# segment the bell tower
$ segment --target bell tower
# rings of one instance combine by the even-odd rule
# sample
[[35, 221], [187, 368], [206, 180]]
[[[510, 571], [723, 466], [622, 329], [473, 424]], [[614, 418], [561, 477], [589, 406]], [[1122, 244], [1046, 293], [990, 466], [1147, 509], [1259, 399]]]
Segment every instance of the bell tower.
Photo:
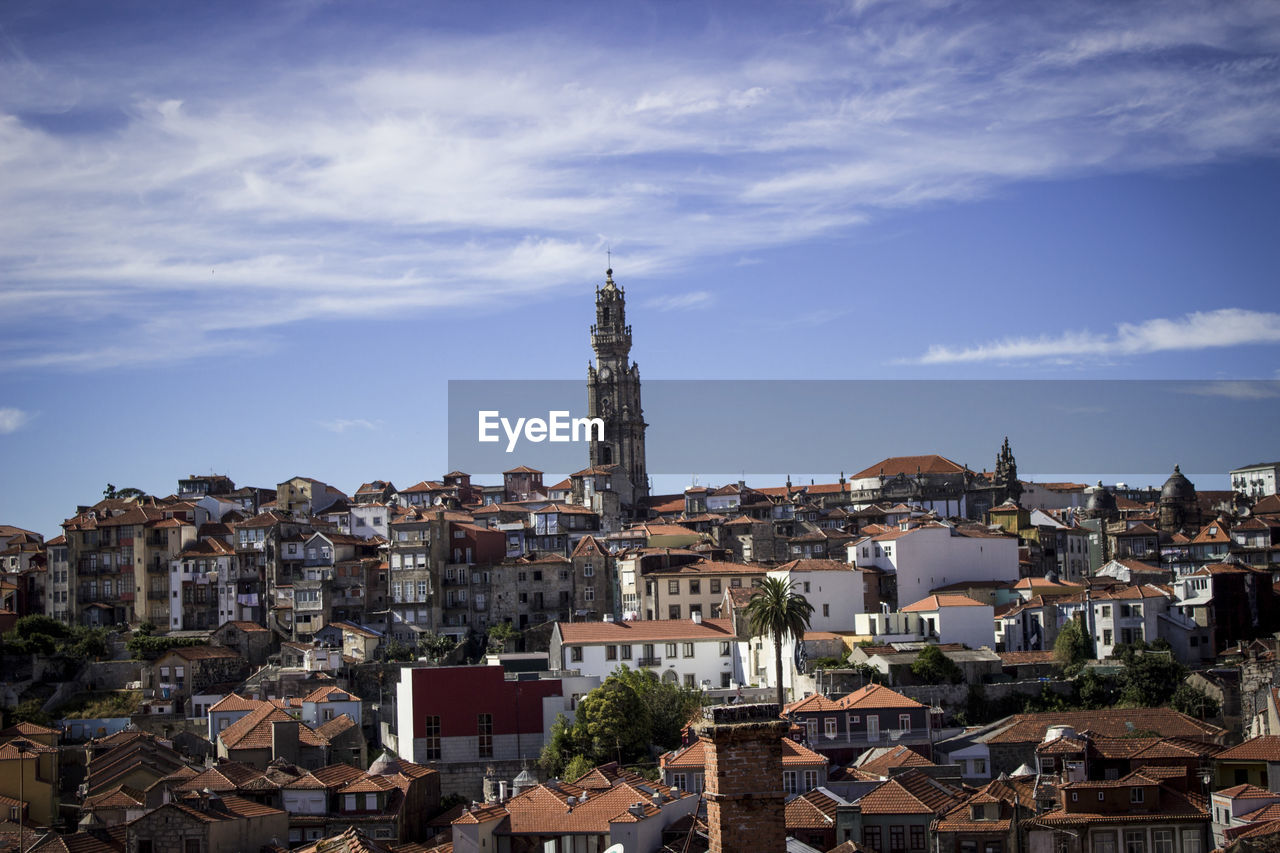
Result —
[[645, 457], [645, 423], [642, 415], [639, 366], [629, 360], [632, 336], [625, 314], [625, 292], [612, 280], [612, 269], [607, 269], [605, 286], [596, 288], [596, 321], [589, 331], [596, 362], [588, 367], [588, 417], [600, 417], [605, 423], [604, 440], [597, 440], [593, 432], [589, 450], [589, 467], [615, 466], [611, 487], [618, 495], [625, 513], [639, 516], [649, 491]]

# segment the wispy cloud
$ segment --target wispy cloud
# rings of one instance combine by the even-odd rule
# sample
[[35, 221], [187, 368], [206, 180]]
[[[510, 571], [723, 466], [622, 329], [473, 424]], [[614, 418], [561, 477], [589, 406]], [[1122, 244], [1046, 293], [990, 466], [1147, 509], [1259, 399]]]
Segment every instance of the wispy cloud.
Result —
[[695, 309], [710, 306], [714, 300], [713, 294], [704, 290], [699, 290], [648, 299], [643, 305], [647, 308], [664, 312], [669, 311]]
[[336, 419], [320, 423], [322, 427], [335, 433], [342, 434], [352, 430], [360, 430], [375, 431], [380, 429], [382, 425], [382, 420], [371, 420], [360, 418], [354, 419]]
[[940, 364], [1058, 360], [1067, 362], [1180, 350], [1196, 350], [1247, 345], [1280, 343], [1280, 314], [1233, 308], [1191, 313], [1179, 318], [1158, 318], [1139, 323], [1122, 323], [1109, 335], [1086, 331], [1067, 332], [1057, 336], [1015, 337], [959, 348], [937, 345], [930, 347], [924, 355], [912, 361], [919, 364]]
[[0, 435], [16, 432], [28, 423], [32, 417], [31, 413], [17, 408], [6, 407], [0, 409]]
[[[1147, 4], [1022, 4], [993, 13], [979, 4], [851, 3], [805, 17], [798, 7], [768, 26], [693, 32], [621, 62], [590, 28], [524, 26], [493, 35], [406, 28], [365, 51], [363, 21], [345, 20], [343, 38], [309, 49], [308, 5], [199, 44], [150, 39], [146, 63], [105, 37], [52, 54], [21, 43], [10, 32], [0, 54], [0, 340], [39, 339], [42, 348], [0, 351], [0, 367], [84, 369], [105, 364], [181, 358], [222, 347], [230, 335], [337, 317], [419, 314], [461, 306], [534, 299], [599, 278], [605, 243], [618, 251], [619, 278], [658, 275], [709, 258], [728, 259], [853, 228], [887, 209], [973, 198], [1013, 181], [1197, 164], [1274, 151], [1280, 76], [1280, 24], [1269, 2], [1178, 5], [1153, 16]], [[1014, 351], [1074, 351], [1108, 342], [1086, 334], [1076, 339], [1008, 343]], [[263, 32], [297, 48], [266, 70]], [[184, 347], [170, 346], [174, 324], [185, 325]], [[81, 335], [55, 334], [69, 322], [81, 324]], [[964, 349], [961, 361], [987, 358]]]
[[1195, 384], [1183, 389], [1183, 393], [1202, 396], [1220, 397], [1239, 401], [1280, 399], [1280, 381], [1265, 381], [1231, 380]]

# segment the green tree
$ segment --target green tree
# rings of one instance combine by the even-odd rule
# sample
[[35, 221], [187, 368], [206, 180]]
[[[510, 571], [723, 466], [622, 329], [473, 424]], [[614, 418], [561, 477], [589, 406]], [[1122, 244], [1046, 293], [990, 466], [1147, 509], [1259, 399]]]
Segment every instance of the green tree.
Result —
[[593, 770], [596, 765], [584, 754], [578, 754], [572, 759], [564, 769], [561, 778], [571, 782], [575, 781]]
[[804, 596], [794, 592], [786, 580], [776, 578], [766, 578], [754, 591], [746, 607], [750, 636], [771, 636], [774, 644], [777, 686], [777, 703], [780, 710], [784, 705], [784, 671], [782, 665], [782, 648], [784, 640], [789, 637], [798, 642], [803, 642], [804, 633], [809, 626], [813, 608]]
[[509, 622], [501, 622], [491, 627], [488, 632], [488, 647], [491, 652], [498, 653], [504, 651], [510, 643], [518, 641], [522, 633]]
[[392, 639], [382, 646], [382, 656], [385, 661], [392, 662], [401, 662], [414, 660], [415, 656], [415, 651], [412, 647], [405, 644], [396, 639]]
[[1210, 719], [1218, 716], [1221, 710], [1219, 702], [1204, 691], [1185, 681], [1179, 685], [1170, 698], [1170, 704], [1175, 710], [1202, 720]]
[[580, 700], [577, 711], [578, 723], [582, 728], [579, 736], [583, 739], [594, 761], [615, 760], [621, 763], [642, 756], [647, 756], [651, 723], [647, 707], [639, 695], [623, 680], [610, 676], [600, 687], [590, 692]]
[[661, 748], [673, 748], [679, 743], [682, 730], [701, 708], [704, 696], [700, 690], [684, 687], [675, 682], [661, 680], [651, 670], [633, 670], [623, 665], [608, 677], [624, 684], [641, 700], [650, 724], [648, 740]]
[[1186, 675], [1186, 668], [1167, 651], [1154, 651], [1142, 640], [1129, 645], [1116, 647], [1116, 652], [1124, 663], [1124, 669], [1118, 680], [1121, 703], [1149, 707], [1167, 705]]
[[949, 658], [935, 645], [928, 645], [920, 651], [910, 668], [914, 677], [926, 684], [959, 683], [963, 680], [963, 672], [959, 666]]
[[1085, 708], [1094, 709], [1109, 707], [1114, 703], [1114, 688], [1110, 679], [1105, 678], [1092, 669], [1086, 667], [1076, 677], [1075, 682], [1080, 704]]
[[453, 638], [446, 635], [426, 633], [419, 640], [418, 647], [419, 651], [427, 656], [430, 661], [437, 663], [456, 647], [457, 643]]
[[539, 758], [539, 766], [548, 777], [565, 778], [565, 770], [572, 761], [586, 752], [586, 747], [579, 735], [578, 729], [568, 719], [564, 714], [558, 714], [552, 725], [550, 737]]
[[1092, 645], [1080, 621], [1073, 619], [1063, 626], [1059, 633], [1054, 645], [1055, 658], [1063, 667], [1065, 673], [1070, 676], [1078, 672], [1085, 662], [1092, 658]]

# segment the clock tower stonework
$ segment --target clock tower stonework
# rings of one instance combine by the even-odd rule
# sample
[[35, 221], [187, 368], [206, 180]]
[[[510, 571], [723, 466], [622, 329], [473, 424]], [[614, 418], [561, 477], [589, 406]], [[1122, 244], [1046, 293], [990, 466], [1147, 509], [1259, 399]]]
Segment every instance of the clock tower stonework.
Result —
[[589, 467], [599, 469], [612, 468], [611, 489], [618, 495], [624, 514], [642, 517], [649, 490], [645, 459], [645, 425], [641, 404], [641, 391], [638, 365], [629, 361], [632, 336], [625, 317], [625, 293], [613, 280], [609, 268], [604, 286], [596, 288], [596, 321], [590, 330], [595, 363], [588, 366], [588, 417], [601, 417], [605, 425], [603, 440], [592, 439], [589, 448]]

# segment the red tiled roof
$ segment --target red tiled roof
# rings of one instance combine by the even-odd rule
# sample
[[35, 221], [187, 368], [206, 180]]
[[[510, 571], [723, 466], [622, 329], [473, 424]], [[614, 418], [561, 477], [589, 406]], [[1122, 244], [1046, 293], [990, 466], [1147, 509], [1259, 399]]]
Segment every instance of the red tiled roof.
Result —
[[859, 708], [924, 708], [922, 704], [904, 695], [878, 684], [870, 684], [839, 699], [840, 707], [845, 710]]
[[1215, 758], [1220, 761], [1231, 761], [1231, 760], [1280, 762], [1280, 736], [1274, 735], [1264, 735], [1247, 740], [1237, 746], [1231, 747], [1217, 754]]
[[932, 595], [901, 608], [901, 612], [920, 612], [936, 610], [947, 607], [958, 607], [991, 606], [962, 595], [952, 594]]
[[965, 469], [956, 463], [939, 455], [931, 454], [916, 456], [890, 457], [853, 475], [849, 478], [855, 480], [880, 476], [893, 477], [901, 474], [912, 476], [918, 474], [954, 474], [963, 473]]

